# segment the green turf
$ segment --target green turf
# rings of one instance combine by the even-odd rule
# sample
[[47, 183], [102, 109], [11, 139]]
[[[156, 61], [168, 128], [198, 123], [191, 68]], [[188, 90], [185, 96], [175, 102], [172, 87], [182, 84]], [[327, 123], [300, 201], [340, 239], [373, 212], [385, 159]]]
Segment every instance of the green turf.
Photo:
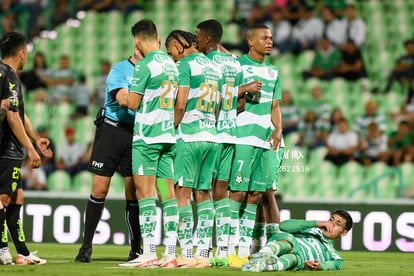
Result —
[[[227, 268], [187, 269], [153, 269], [121, 268], [116, 265], [125, 261], [129, 251], [128, 246], [118, 246], [98, 245], [94, 246], [94, 251], [92, 257], [92, 262], [88, 264], [78, 263], [74, 263], [73, 260], [78, 251], [79, 245], [39, 244], [27, 244], [31, 250], [38, 250], [38, 255], [48, 260], [48, 264], [43, 266], [0, 266], [0, 275], [60, 275], [64, 276], [69, 275], [164, 275], [168, 276], [173, 275], [186, 275], [197, 274], [197, 276], [212, 275], [240, 276], [240, 274], [247, 275], [250, 273], [242, 273], [240, 270]], [[344, 261], [344, 268], [340, 271], [313, 272], [309, 271], [289, 272], [278, 272], [277, 275], [291, 275], [295, 274], [306, 275], [313, 275], [317, 274], [325, 276], [330, 275], [350, 275], [354, 276], [363, 275], [413, 275], [414, 271], [414, 254], [410, 253], [391, 253], [353, 252], [341, 252]], [[11, 247], [11, 252], [15, 257], [15, 251]], [[266, 275], [275, 274], [267, 272]]]

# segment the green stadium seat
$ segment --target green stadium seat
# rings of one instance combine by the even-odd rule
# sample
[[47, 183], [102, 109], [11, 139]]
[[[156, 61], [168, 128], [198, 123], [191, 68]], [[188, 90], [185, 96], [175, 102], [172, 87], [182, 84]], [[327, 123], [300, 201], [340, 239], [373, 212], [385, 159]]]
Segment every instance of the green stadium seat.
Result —
[[384, 199], [393, 199], [397, 197], [397, 179], [394, 175], [393, 177], [385, 178], [380, 179], [377, 184], [377, 198]]
[[92, 185], [92, 178], [93, 178], [91, 173], [87, 171], [80, 171], [73, 177], [72, 186], [72, 190], [77, 193], [84, 194], [90, 194]]
[[404, 163], [400, 165], [400, 168], [402, 172], [403, 182], [404, 189], [414, 188], [414, 165], [411, 163]]
[[47, 177], [47, 187], [49, 191], [54, 192], [68, 192], [72, 190], [72, 183], [70, 175], [65, 171], [62, 170], [58, 170], [53, 172]]
[[311, 167], [312, 173], [318, 173], [322, 163], [327, 153], [327, 148], [325, 147], [318, 147], [310, 152], [310, 158], [309, 163]]
[[85, 145], [86, 145], [92, 142], [94, 138], [95, 130], [95, 125], [93, 124], [94, 118], [91, 116], [86, 116], [81, 118], [80, 118], [75, 121], [74, 126], [76, 130], [76, 140]]
[[334, 179], [335, 178], [338, 176], [338, 167], [334, 165], [334, 164], [329, 161], [325, 161], [325, 160], [321, 162], [319, 173], [322, 175], [326, 176], [327, 175], [332, 178]]
[[339, 172], [339, 177], [342, 178], [346, 178], [351, 175], [355, 175], [359, 177], [361, 180], [365, 179], [365, 168], [359, 163], [355, 161], [351, 161], [344, 164], [344, 165], [340, 167]]
[[386, 172], [388, 172], [390, 168], [386, 163], [382, 162], [376, 162], [372, 164], [368, 167], [368, 168], [366, 176], [367, 181], [371, 180], [376, 177]]
[[122, 176], [122, 175], [117, 172], [116, 171], [111, 180], [109, 191], [110, 194], [115, 195], [122, 195], [125, 193], [125, 189], [124, 180]]
[[311, 182], [310, 182], [308, 177], [304, 174], [299, 174], [289, 173], [292, 175], [291, 178], [290, 184], [291, 186], [289, 190], [289, 196], [299, 198], [308, 198], [311, 194]]

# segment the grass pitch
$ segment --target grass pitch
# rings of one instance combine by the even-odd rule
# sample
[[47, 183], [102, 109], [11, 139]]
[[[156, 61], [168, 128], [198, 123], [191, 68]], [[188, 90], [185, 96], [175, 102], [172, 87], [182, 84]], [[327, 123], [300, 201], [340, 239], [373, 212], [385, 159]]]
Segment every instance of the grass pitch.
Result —
[[[125, 261], [129, 251], [129, 247], [125, 246], [95, 245], [93, 249], [92, 262], [88, 264], [78, 263], [74, 263], [73, 260], [77, 253], [80, 245], [66, 245], [47, 243], [29, 243], [28, 246], [30, 250], [37, 250], [40, 257], [47, 259], [48, 264], [41, 266], [0, 266], [0, 275], [63, 275], [61, 276], [71, 275], [144, 275], [142, 276], [157, 275], [169, 276], [176, 275], [186, 275], [197, 274], [197, 276], [210, 275], [236, 276], [247, 275], [257, 273], [242, 273], [239, 269], [223, 268], [191, 269], [158, 269], [120, 268], [117, 264]], [[413, 275], [414, 271], [414, 253], [406, 253], [382, 252], [379, 253], [365, 252], [347, 251], [340, 253], [344, 259], [344, 266], [342, 270], [338, 271], [315, 272], [311, 271], [299, 271], [277, 272], [278, 275], [292, 275], [296, 274], [305, 275], [311, 275], [320, 274], [324, 276], [333, 275], [350, 275], [354, 276], [365, 275]], [[10, 241], [10, 249], [13, 256], [17, 255]], [[159, 256], [161, 256], [162, 252], [160, 247]], [[274, 274], [268, 272], [265, 274]]]

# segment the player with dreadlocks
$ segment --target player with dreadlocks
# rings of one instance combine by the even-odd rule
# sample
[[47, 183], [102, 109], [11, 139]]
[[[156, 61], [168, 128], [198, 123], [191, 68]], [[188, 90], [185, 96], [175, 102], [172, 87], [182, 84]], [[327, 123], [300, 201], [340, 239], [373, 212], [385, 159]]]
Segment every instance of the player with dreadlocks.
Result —
[[[181, 248], [181, 255], [178, 259], [178, 265], [182, 267], [209, 267], [209, 249], [212, 237], [212, 232], [214, 221], [214, 205], [210, 198], [211, 182], [217, 149], [216, 118], [219, 102], [219, 88], [221, 84], [221, 72], [211, 60], [197, 50], [195, 36], [191, 33], [179, 30], [174, 30], [168, 36], [165, 43], [168, 52], [177, 63], [179, 71], [179, 86], [175, 104], [174, 125], [177, 129], [177, 138], [175, 164], [175, 188], [179, 209], [179, 222], [178, 237]], [[192, 236], [194, 224], [192, 207], [190, 201], [191, 193], [196, 203], [198, 222], [196, 229], [196, 244], [197, 250], [193, 258], [193, 243]]]

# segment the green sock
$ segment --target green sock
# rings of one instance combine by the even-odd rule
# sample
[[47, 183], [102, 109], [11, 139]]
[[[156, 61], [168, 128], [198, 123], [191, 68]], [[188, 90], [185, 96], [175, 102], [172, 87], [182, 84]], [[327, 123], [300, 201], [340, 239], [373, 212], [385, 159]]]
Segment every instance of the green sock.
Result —
[[140, 226], [143, 243], [144, 249], [144, 253], [152, 253], [156, 252], [155, 234], [156, 223], [157, 219], [156, 208], [156, 203], [154, 198], [144, 198], [138, 201], [139, 207], [139, 216]]
[[197, 248], [196, 255], [204, 258], [208, 258], [209, 249], [212, 237], [212, 233], [214, 222], [214, 206], [211, 200], [206, 200], [196, 204], [198, 221], [196, 229], [197, 239]]
[[162, 202], [163, 212], [163, 226], [165, 238], [164, 240], [165, 246], [165, 254], [176, 254], [177, 233], [179, 218], [177, 201], [174, 197], [173, 199], [167, 200]]
[[293, 268], [297, 263], [297, 259], [296, 255], [292, 254], [286, 254], [282, 256], [281, 256], [276, 264], [271, 265], [270, 270], [275, 271], [284, 271]]
[[246, 204], [240, 219], [240, 233], [239, 246], [238, 257], [243, 258], [249, 255], [250, 255], [250, 246], [252, 245], [253, 227], [254, 229], [255, 220], [256, 216], [257, 204]]
[[252, 238], [256, 240], [258, 240], [263, 237], [264, 237], [265, 228], [265, 224], [260, 222], [256, 222], [253, 229], [253, 234]]
[[235, 253], [236, 234], [239, 222], [239, 215], [241, 204], [240, 202], [235, 201], [231, 199], [229, 199], [230, 203], [230, 219], [229, 240], [229, 246], [228, 253], [229, 255]]
[[265, 248], [272, 253], [278, 256], [281, 256], [287, 254], [292, 248], [291, 244], [287, 242], [279, 241], [271, 241], [266, 244]]
[[5, 209], [3, 208], [4, 209], [0, 209], [0, 248], [7, 247], [8, 245], [8, 232], [7, 228], [6, 219]]
[[270, 224], [266, 224], [266, 239], [267, 241], [271, 240], [271, 237], [275, 234], [281, 232], [279, 228], [279, 224], [275, 223], [268, 223]]
[[229, 240], [230, 222], [230, 203], [228, 198], [225, 198], [214, 202], [214, 205], [216, 213], [215, 217], [216, 227], [216, 245], [218, 249], [222, 249], [224, 247], [228, 247]]
[[194, 224], [193, 213], [191, 205], [186, 205], [179, 208], [179, 217], [178, 234], [178, 238], [182, 254], [184, 257], [189, 258], [193, 257], [192, 253], [193, 245], [192, 237]]

